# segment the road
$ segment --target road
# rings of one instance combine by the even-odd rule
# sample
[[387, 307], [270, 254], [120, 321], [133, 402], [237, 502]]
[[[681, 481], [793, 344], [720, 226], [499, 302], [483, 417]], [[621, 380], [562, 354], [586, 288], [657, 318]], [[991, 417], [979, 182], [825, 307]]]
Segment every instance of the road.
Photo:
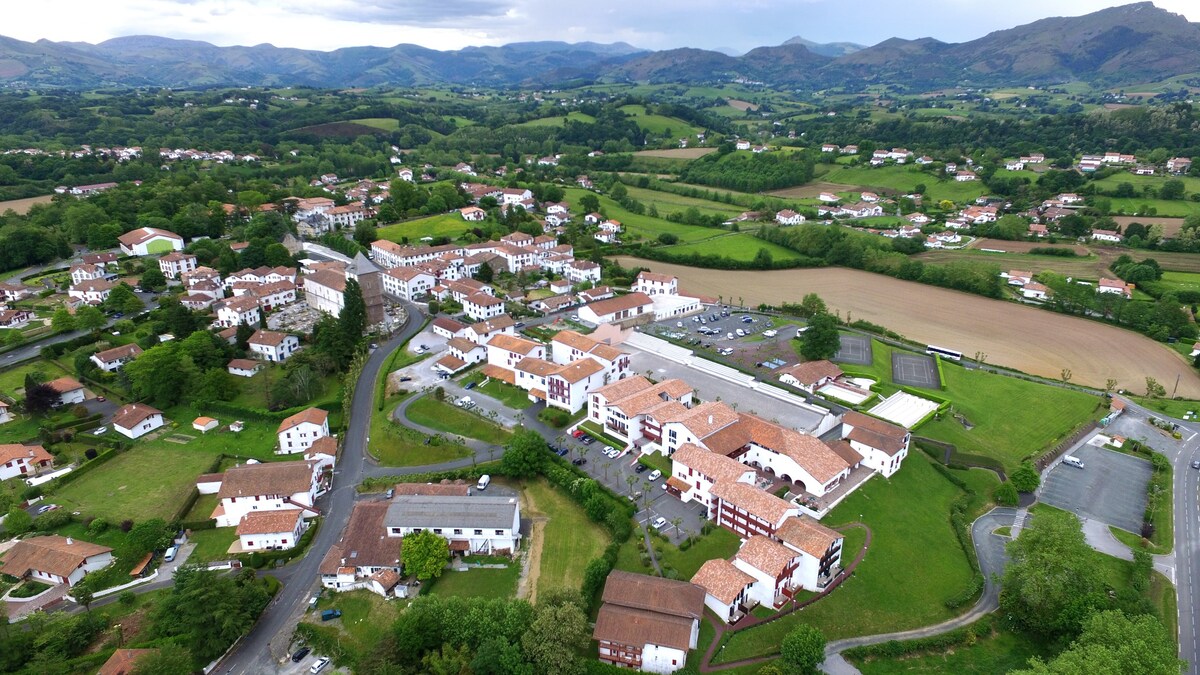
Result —
[[[85, 335], [87, 331], [74, 330], [71, 331], [39, 339], [7, 352], [0, 354], [0, 367], [6, 367], [39, 357], [43, 347], [64, 342]], [[135, 290], [135, 294], [146, 304], [143, 313], [151, 311], [158, 307], [157, 296], [151, 293], [147, 293]], [[104, 328], [109, 328], [120, 319], [109, 317]], [[131, 316], [122, 318], [134, 318]]]
[[[1191, 468], [1191, 462], [1200, 460], [1200, 422], [1173, 421], [1179, 424], [1182, 437], [1179, 442], [1169, 438], [1144, 421], [1149, 416], [1164, 418], [1162, 414], [1146, 409], [1127, 399], [1122, 398], [1126, 406], [1125, 412], [1112, 425], [1129, 438], [1142, 441], [1164, 454], [1171, 460], [1174, 471], [1173, 495], [1174, 503], [1174, 573], [1171, 580], [1175, 583], [1177, 600], [1180, 657], [1189, 663], [1187, 673], [1200, 674], [1200, 649], [1196, 611], [1200, 598], [1200, 565], [1197, 560], [1200, 550], [1200, 471]], [[1157, 556], [1156, 562], [1170, 561], [1172, 556]]]
[[[348, 428], [345, 433], [342, 455], [335, 470], [331, 489], [317, 504], [324, 517], [320, 528], [305, 556], [285, 568], [293, 583], [286, 583], [262, 615], [254, 628], [220, 664], [221, 672], [249, 675], [276, 672], [281, 658], [286, 658], [292, 632], [317, 584], [319, 564], [333, 544], [339, 539], [348, 521], [366, 465], [367, 436], [373, 405], [377, 377], [391, 353], [419, 331], [423, 317], [413, 304], [405, 303], [408, 314], [406, 321], [391, 338], [370, 354], [354, 389]], [[396, 474], [405, 473], [405, 469], [390, 469], [388, 473]], [[416, 471], [426, 471], [429, 467], [418, 467]]]

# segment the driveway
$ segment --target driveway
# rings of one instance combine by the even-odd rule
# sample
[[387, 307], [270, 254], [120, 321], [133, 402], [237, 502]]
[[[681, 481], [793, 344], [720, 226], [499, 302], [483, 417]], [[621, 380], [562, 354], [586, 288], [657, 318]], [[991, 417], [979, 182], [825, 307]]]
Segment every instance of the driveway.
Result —
[[1152, 471], [1150, 461], [1109, 450], [1083, 442], [1069, 452], [1083, 461], [1085, 468], [1081, 469], [1060, 462], [1045, 474], [1042, 486], [1039, 490], [1039, 500], [1048, 504], [1074, 513], [1086, 520], [1096, 520], [1135, 533], [1140, 533], [1146, 501], [1146, 491]]

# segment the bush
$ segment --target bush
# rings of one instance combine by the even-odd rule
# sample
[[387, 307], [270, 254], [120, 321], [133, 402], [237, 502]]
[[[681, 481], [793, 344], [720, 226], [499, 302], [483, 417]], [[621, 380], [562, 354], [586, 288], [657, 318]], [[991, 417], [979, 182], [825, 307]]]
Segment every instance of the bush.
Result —
[[118, 597], [118, 602], [122, 605], [128, 607], [133, 605], [136, 601], [136, 596], [134, 592], [129, 590], [121, 592]]
[[1019, 496], [1017, 491], [1011, 481], [1006, 481], [998, 486], [994, 489], [993, 497], [997, 504], [1004, 506], [1016, 506], [1019, 501]]
[[97, 450], [94, 448], [88, 448], [85, 452], [85, 457], [88, 461], [96, 458], [98, 454]]
[[132, 520], [128, 519], [124, 519], [120, 524], [120, 528], [123, 532], [128, 533], [132, 529], [134, 524]]
[[538, 414], [538, 419], [550, 426], [557, 428], [563, 428], [570, 422], [570, 416], [566, 411], [559, 408], [551, 408], [547, 407]]
[[39, 531], [47, 532], [55, 530], [71, 522], [72, 517], [70, 513], [63, 509], [57, 509], [45, 513], [37, 517], [34, 522], [35, 529]]
[[970, 585], [958, 594], [944, 601], [944, 606], [950, 610], [955, 610], [966, 605], [975, 599], [982, 590], [984, 586], [984, 578], [981, 573], [974, 574]]
[[1032, 493], [1040, 486], [1040, 476], [1036, 469], [1029, 462], [1025, 462], [1014, 471], [1010, 479], [1012, 484], [1018, 492], [1025, 493]]

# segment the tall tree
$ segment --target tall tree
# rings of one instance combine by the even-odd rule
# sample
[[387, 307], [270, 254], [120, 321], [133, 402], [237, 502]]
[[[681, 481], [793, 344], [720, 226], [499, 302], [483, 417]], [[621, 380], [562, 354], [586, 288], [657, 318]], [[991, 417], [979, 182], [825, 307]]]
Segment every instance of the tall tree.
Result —
[[66, 307], [60, 307], [54, 313], [52, 317], [52, 328], [56, 331], [65, 331], [72, 330], [75, 326], [75, 318]]
[[824, 659], [826, 640], [818, 628], [808, 624], [799, 624], [786, 635], [780, 645], [782, 659], [796, 670], [803, 673], [815, 672], [816, 668]]
[[367, 324], [366, 306], [359, 283], [354, 279], [347, 279], [344, 295], [344, 305], [339, 316], [339, 322], [343, 329], [344, 337], [355, 347], [361, 343]]
[[815, 315], [809, 319], [807, 329], [804, 333], [800, 350], [805, 359], [810, 360], [830, 359], [840, 350], [840, 337], [837, 320], [832, 316], [826, 313]]
[[1157, 618], [1151, 615], [1128, 617], [1120, 611], [1113, 610], [1096, 613], [1087, 620], [1079, 637], [1070, 647], [1048, 662], [1044, 662], [1035, 657], [1027, 670], [1011, 671], [1010, 675], [1086, 675], [1138, 673], [1167, 675], [1173, 673], [1178, 674], [1186, 668], [1186, 663], [1178, 658], [1174, 641]]
[[538, 432], [528, 429], [520, 429], [513, 435], [506, 448], [501, 460], [501, 466], [507, 476], [518, 478], [527, 478], [537, 475], [545, 463], [548, 453], [548, 448], [545, 440]]
[[24, 394], [25, 394], [24, 406], [27, 413], [36, 416], [44, 415], [59, 402], [60, 398], [58, 393], [46, 383], [30, 383], [28, 377], [27, 378]]
[[76, 312], [75, 317], [75, 325], [78, 329], [88, 331], [94, 331], [99, 329], [106, 325], [107, 321], [101, 310], [96, 307], [89, 305], [81, 306]]
[[144, 655], [138, 659], [133, 668], [130, 675], [176, 675], [195, 671], [191, 656], [183, 647], [168, 642], [163, 644], [151, 652]]
[[127, 284], [121, 283], [113, 288], [104, 302], [105, 307], [111, 311], [117, 312], [132, 313], [140, 311], [144, 308], [144, 304]]
[[568, 602], [560, 604], [543, 603], [536, 608], [534, 619], [529, 629], [522, 637], [522, 645], [527, 657], [534, 665], [536, 674], [577, 675], [584, 672], [585, 668], [579, 656], [589, 644], [590, 636], [586, 615], [578, 605]]
[[1104, 600], [1103, 583], [1093, 559], [1094, 553], [1085, 540], [1078, 520], [1071, 514], [1039, 516], [1031, 526], [1023, 530], [1018, 538], [1007, 546], [1010, 562], [1005, 571], [1000, 602], [1002, 610], [1027, 629], [1043, 635], [1071, 635], [1078, 632], [1083, 622]]
[[265, 587], [257, 578], [253, 570], [247, 568], [236, 576], [229, 576], [190, 566], [185, 566], [175, 571], [173, 588], [166, 596], [158, 600], [152, 616], [152, 632], [161, 637], [175, 637], [199, 662], [208, 662], [221, 654], [241, 635], [248, 631], [271, 597]]
[[447, 540], [430, 530], [423, 530], [417, 533], [404, 536], [400, 545], [402, 559], [405, 571], [423, 581], [439, 577], [442, 573], [450, 559], [450, 554]]

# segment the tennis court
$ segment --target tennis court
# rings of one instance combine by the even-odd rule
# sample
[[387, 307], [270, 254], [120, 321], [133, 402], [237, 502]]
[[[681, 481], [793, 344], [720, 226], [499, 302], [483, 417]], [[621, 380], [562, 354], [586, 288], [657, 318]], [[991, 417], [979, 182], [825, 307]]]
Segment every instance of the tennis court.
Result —
[[892, 352], [892, 378], [895, 383], [903, 385], [931, 389], [940, 389], [941, 385], [934, 358], [930, 356], [910, 353]]
[[870, 338], [864, 336], [840, 334], [840, 348], [831, 361], [851, 364], [868, 365], [873, 364], [873, 358]]
[[871, 414], [899, 425], [911, 430], [916, 424], [938, 408], [939, 403], [903, 392], [897, 392], [869, 410]]

